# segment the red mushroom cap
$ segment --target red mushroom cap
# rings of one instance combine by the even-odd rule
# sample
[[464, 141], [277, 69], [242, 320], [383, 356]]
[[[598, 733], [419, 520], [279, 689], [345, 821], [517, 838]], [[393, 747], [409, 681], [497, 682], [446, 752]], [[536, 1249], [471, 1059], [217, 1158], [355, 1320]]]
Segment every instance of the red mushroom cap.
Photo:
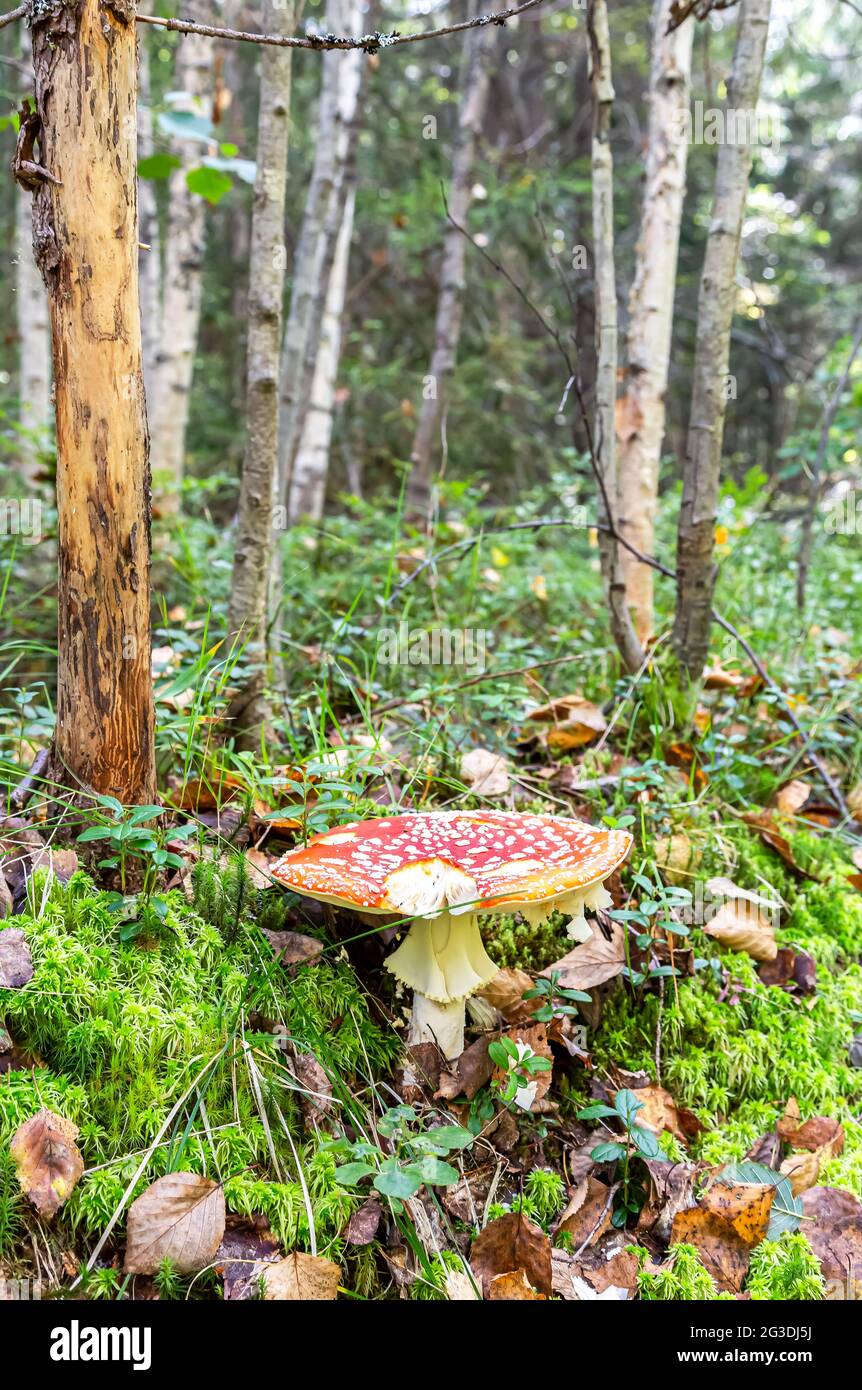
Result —
[[387, 896], [388, 878], [397, 871], [418, 864], [449, 863], [475, 882], [476, 893], [470, 904], [473, 912], [549, 900], [602, 881], [624, 861], [632, 843], [630, 834], [621, 830], [603, 830], [570, 818], [494, 810], [465, 812], [433, 812], [367, 820], [336, 828], [285, 854], [273, 868], [274, 877], [288, 887], [307, 896], [372, 911], [391, 912], [399, 909]]

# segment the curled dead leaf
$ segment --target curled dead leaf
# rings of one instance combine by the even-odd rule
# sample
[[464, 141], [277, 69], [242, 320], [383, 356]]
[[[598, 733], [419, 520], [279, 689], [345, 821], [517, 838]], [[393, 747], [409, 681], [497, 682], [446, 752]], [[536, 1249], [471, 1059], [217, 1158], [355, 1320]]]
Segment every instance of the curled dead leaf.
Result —
[[19, 1127], [12, 1139], [10, 1149], [21, 1187], [41, 1215], [49, 1220], [71, 1194], [84, 1170], [83, 1160], [75, 1142], [80, 1129], [70, 1121], [44, 1108]]

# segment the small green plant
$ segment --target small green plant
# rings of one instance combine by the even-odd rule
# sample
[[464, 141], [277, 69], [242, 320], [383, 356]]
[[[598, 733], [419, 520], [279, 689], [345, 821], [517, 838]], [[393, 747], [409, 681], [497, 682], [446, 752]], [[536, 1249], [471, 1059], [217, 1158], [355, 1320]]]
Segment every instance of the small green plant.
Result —
[[[197, 832], [193, 823], [171, 828], [153, 827], [151, 823], [165, 815], [164, 807], [149, 805], [126, 808], [115, 797], [99, 795], [95, 799], [101, 810], [101, 823], [84, 830], [78, 837], [78, 844], [107, 840], [110, 854], [98, 864], [98, 868], [115, 870], [119, 873], [120, 889], [106, 895], [106, 906], [119, 922], [121, 940], [128, 941], [145, 931], [155, 931], [164, 925], [168, 911], [167, 899], [156, 891], [159, 875], [167, 868], [184, 868], [184, 860], [166, 846], [167, 838], [184, 841]], [[140, 890], [135, 893], [128, 892], [131, 862], [137, 862], [143, 867], [143, 879]]]
[[659, 1269], [650, 1269], [643, 1267], [647, 1256], [645, 1251], [638, 1251], [642, 1266], [637, 1275], [637, 1288], [640, 1298], [646, 1301], [714, 1301], [731, 1299], [732, 1295], [719, 1292], [711, 1276], [703, 1264], [696, 1249], [692, 1245], [680, 1244], [673, 1247], [665, 1265]]
[[588, 993], [575, 989], [562, 988], [559, 984], [560, 971], [554, 969], [548, 977], [539, 977], [534, 987], [522, 996], [524, 1000], [542, 999], [543, 1003], [533, 1013], [532, 1017], [538, 1022], [551, 1022], [556, 1018], [571, 1017], [577, 1015], [577, 1010], [573, 1005], [578, 1002], [591, 1002], [591, 997]]
[[613, 1107], [597, 1101], [578, 1111], [578, 1119], [613, 1119], [623, 1126], [624, 1138], [601, 1143], [591, 1151], [591, 1157], [597, 1162], [622, 1162], [622, 1184], [620, 1198], [615, 1207], [612, 1218], [613, 1224], [618, 1227], [624, 1226], [630, 1218], [638, 1214], [643, 1203], [643, 1194], [639, 1186], [632, 1181], [631, 1165], [633, 1157], [656, 1158], [660, 1153], [657, 1137], [652, 1131], [636, 1123], [636, 1116], [643, 1106], [633, 1091], [623, 1088], [617, 1092]]
[[526, 1043], [503, 1037], [490, 1043], [488, 1051], [490, 1059], [505, 1072], [496, 1084], [500, 1097], [507, 1106], [513, 1103], [524, 1109], [529, 1109], [535, 1096], [537, 1083], [535, 1077], [544, 1072], [550, 1071], [552, 1067], [551, 1059], [540, 1056]]
[[746, 1288], [752, 1300], [815, 1301], [825, 1297], [825, 1284], [819, 1264], [805, 1236], [801, 1233], [785, 1232], [778, 1240], [762, 1240], [752, 1253]]
[[527, 1175], [524, 1186], [524, 1194], [542, 1225], [546, 1226], [554, 1218], [565, 1203], [566, 1189], [561, 1175], [547, 1168], [536, 1168]]
[[333, 1140], [327, 1147], [329, 1152], [351, 1160], [335, 1168], [335, 1179], [345, 1188], [357, 1187], [371, 1177], [374, 1189], [393, 1200], [398, 1212], [403, 1199], [413, 1196], [423, 1185], [448, 1186], [458, 1181], [460, 1175], [457, 1169], [444, 1160], [453, 1152], [467, 1148], [473, 1143], [474, 1135], [463, 1126], [447, 1125], [431, 1128], [412, 1106], [398, 1105], [387, 1110], [377, 1122], [377, 1131], [389, 1142], [392, 1152], [384, 1154], [374, 1143]]

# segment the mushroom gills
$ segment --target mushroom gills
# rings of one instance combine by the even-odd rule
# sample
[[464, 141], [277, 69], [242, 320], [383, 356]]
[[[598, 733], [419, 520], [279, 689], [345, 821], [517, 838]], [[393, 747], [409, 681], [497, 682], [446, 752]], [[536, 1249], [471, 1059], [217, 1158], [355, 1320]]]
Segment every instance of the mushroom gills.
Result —
[[593, 933], [585, 917], [585, 911], [607, 910], [612, 904], [612, 897], [603, 884], [599, 882], [552, 899], [520, 906], [518, 910], [530, 926], [540, 926], [556, 911], [571, 915], [566, 927], [568, 938], [581, 943], [590, 939]]

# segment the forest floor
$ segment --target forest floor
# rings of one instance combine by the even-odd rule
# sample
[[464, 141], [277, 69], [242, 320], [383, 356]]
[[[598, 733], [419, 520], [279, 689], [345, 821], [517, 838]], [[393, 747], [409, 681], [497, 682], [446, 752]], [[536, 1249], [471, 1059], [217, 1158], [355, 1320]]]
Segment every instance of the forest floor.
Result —
[[[691, 735], [676, 728], [662, 636], [645, 671], [620, 680], [606, 633], [593, 535], [572, 529], [496, 530], [474, 544], [483, 515], [468, 495], [436, 534], [433, 567], [427, 538], [354, 501], [345, 517], [286, 540], [283, 627], [287, 691], [267, 752], [237, 753], [226, 736], [225, 713], [243, 666], [221, 643], [218, 617], [230, 571], [226, 538], [205, 507], [155, 557], [163, 597], [156, 639], [160, 805], [133, 811], [103, 797], [82, 813], [25, 774], [50, 734], [50, 677], [38, 673], [51, 603], [13, 563], [5, 587], [7, 687], [21, 679], [1, 732], [9, 795], [0, 834], [6, 919], [0, 932], [0, 1280], [40, 1280], [43, 1298], [469, 1298], [853, 1298], [862, 1269], [862, 824], [838, 813], [810, 756], [812, 747], [862, 820], [858, 559], [839, 536], [816, 561], [806, 614], [793, 608], [793, 528], [755, 523], [754, 488], [723, 501], [719, 603], [756, 649], [775, 685], [758, 678], [738, 644], [720, 634]], [[428, 1044], [405, 1055], [406, 1000], [382, 965], [395, 933], [279, 889], [270, 873], [278, 855], [309, 835], [342, 823], [405, 811], [491, 807], [567, 815], [633, 832], [634, 846], [589, 942], [573, 948], [560, 915], [538, 928], [506, 914], [484, 919], [485, 946], [502, 971], [470, 1010], [467, 1051], [449, 1065]], [[548, 513], [539, 495], [493, 525], [516, 526]], [[462, 660], [436, 661], [430, 634], [445, 628]]]

